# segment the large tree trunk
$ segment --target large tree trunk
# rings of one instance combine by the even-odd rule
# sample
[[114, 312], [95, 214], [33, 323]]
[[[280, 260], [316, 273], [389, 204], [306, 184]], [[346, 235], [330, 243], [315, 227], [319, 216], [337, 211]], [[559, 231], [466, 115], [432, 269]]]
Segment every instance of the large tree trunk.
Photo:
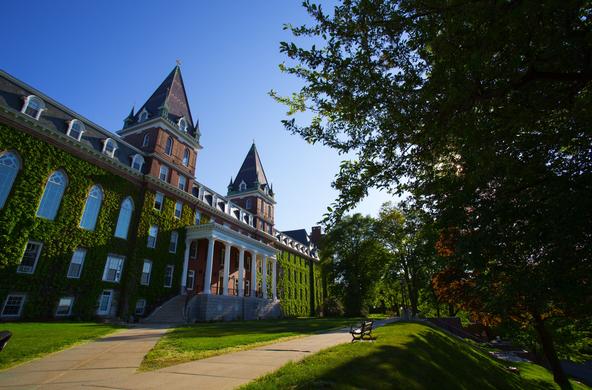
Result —
[[562, 367], [558, 358], [551, 334], [550, 334], [545, 325], [544, 321], [539, 315], [535, 315], [535, 330], [536, 330], [542, 345], [544, 354], [548, 361], [554, 376], [554, 381], [563, 389], [573, 389]]

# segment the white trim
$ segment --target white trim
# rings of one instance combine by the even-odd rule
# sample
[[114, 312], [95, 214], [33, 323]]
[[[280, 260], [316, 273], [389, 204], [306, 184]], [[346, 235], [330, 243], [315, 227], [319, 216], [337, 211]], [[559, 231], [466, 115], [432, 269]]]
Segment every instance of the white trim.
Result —
[[[71, 315], [73, 306], [75, 301], [75, 298], [72, 296], [64, 296], [66, 297], [62, 297], [58, 300], [58, 304], [56, 308], [55, 315], [57, 317], [66, 317]], [[58, 314], [58, 311], [60, 307], [60, 303], [62, 299], [67, 299], [71, 300], [70, 304], [68, 307], [68, 312], [64, 314]]]
[[[166, 288], [171, 288], [173, 283], [174, 277], [174, 265], [167, 264], [165, 268], [165, 272], [164, 277], [165, 275], [164, 286]], [[167, 270], [169, 269], [171, 270], [170, 275], [171, 275], [169, 284], [167, 284], [167, 278], [166, 280], [167, 274]]]
[[[16, 318], [20, 317], [25, 303], [27, 294], [25, 293], [15, 293], [11, 294], [8, 294], [4, 302], [4, 304], [0, 313], [0, 317], [3, 318]], [[18, 313], [16, 314], [8, 314], [10, 315], [3, 314], [7, 304], [10, 297], [21, 297], [22, 299], [20, 304]]]
[[[28, 240], [23, 250], [21, 257], [21, 261], [18, 266], [17, 269], [17, 273], [26, 274], [33, 274], [36, 268], [43, 246], [43, 242], [31, 240]], [[30, 273], [29, 271], [21, 270], [22, 265], [21, 264], [26, 251], [26, 249], [29, 244], [34, 244], [38, 245], [38, 249], [36, 253], [34, 263], [32, 267]]]
[[[86, 130], [86, 128], [83, 122], [75, 118], [69, 121], [68, 122], [68, 128], [66, 132], [66, 135], [70, 136], [70, 137], [79, 141], [81, 140], [82, 135]], [[74, 137], [70, 134], [75, 124], [79, 124], [80, 128], [79, 129], [80, 133], [78, 137]]]
[[142, 123], [147, 121], [149, 118], [149, 114], [145, 107], [144, 107], [138, 115], [138, 123]]
[[[148, 259], [144, 259], [142, 264], [142, 268], [140, 282], [141, 285], [148, 286], [150, 285], [153, 263], [152, 261]], [[145, 282], [144, 279], [143, 281], [145, 272], [144, 267], [145, 269], [146, 264], [150, 265], [149, 266], [149, 269], [147, 273], [147, 279]]]
[[150, 118], [146, 121], [123, 129], [118, 131], [118, 134], [125, 136], [145, 131], [143, 130], [159, 127], [169, 132], [182, 142], [193, 148], [196, 153], [203, 148], [197, 139], [193, 138], [189, 133], [180, 132], [175, 125], [159, 116], [154, 118]]
[[[38, 121], [43, 111], [47, 110], [45, 103], [42, 99], [35, 95], [32, 94], [27, 96], [24, 99], [24, 103], [22, 107], [20, 112]], [[35, 99], [38, 100], [40, 104], [40, 107], [35, 117], [32, 116], [26, 113], [26, 111], [29, 106], [30, 102]]]
[[[185, 117], [181, 117], [178, 121], [177, 124], [179, 128], [179, 130], [185, 133], [187, 133], [188, 129], [188, 123]], [[184, 126], [182, 126], [182, 123], [184, 123]]]
[[[109, 315], [111, 310], [111, 306], [113, 301], [114, 290], [112, 289], [105, 289], [101, 291], [99, 298], [99, 304], [97, 310], [97, 315]], [[101, 305], [102, 298], [105, 292], [109, 292], [109, 298], [106, 310], [101, 310], [100, 303]]]
[[[102, 142], [103, 144], [102, 153], [112, 158], [114, 157], [115, 153], [118, 148], [117, 143], [116, 141], [109, 137], [106, 137]], [[113, 151], [109, 153], [109, 152], [106, 151], [107, 146], [109, 142], [112, 142], [113, 144]]]
[[[132, 168], [132, 169], [142, 172], [142, 169], [145, 162], [144, 157], [140, 154], [138, 153], [131, 156], [131, 161], [130, 165]], [[140, 164], [140, 165], [138, 169], [134, 168], [134, 165], [139, 158]]]

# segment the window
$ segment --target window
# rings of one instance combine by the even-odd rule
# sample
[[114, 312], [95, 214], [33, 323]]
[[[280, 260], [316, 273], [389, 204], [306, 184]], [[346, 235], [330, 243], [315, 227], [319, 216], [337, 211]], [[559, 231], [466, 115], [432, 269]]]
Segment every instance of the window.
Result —
[[166, 142], [165, 147], [165, 154], [169, 155], [169, 157], [172, 153], [173, 149], [173, 141], [172, 137], [169, 136]]
[[66, 277], [76, 279], [80, 278], [81, 273], [83, 266], [86, 253], [86, 249], [82, 248], [77, 248], [75, 252], [73, 253]]
[[193, 270], [189, 270], [188, 273], [187, 278], [187, 282], [186, 289], [191, 291], [192, 290], [194, 289], [195, 279], [195, 271]]
[[243, 181], [242, 180], [239, 186], [239, 190], [241, 191], [245, 191], [246, 189], [246, 183]]
[[178, 188], [184, 191], [186, 190], [187, 181], [185, 176], [179, 175], [178, 184]]
[[161, 165], [159, 173], [159, 178], [164, 181], [167, 182], [168, 180], [169, 169], [167, 166]]
[[102, 201], [103, 197], [103, 193], [101, 187], [98, 185], [94, 185], [91, 189], [87, 198], [84, 208], [81, 220], [79, 226], [84, 229], [94, 231], [96, 224]]
[[134, 208], [132, 197], [128, 197], [124, 199], [121, 205], [118, 219], [115, 231], [115, 237], [126, 239], [128, 235], [131, 219]]
[[67, 176], [61, 171], [55, 171], [49, 178], [44, 190], [36, 215], [42, 218], [53, 220], [57, 214], [65, 188], [67, 185]]
[[154, 225], [151, 225], [149, 229], [149, 234], [147, 242], [147, 247], [150, 248], [155, 248], [157, 239], [158, 231], [158, 226]]
[[141, 155], [137, 154], [136, 154], [132, 156], [132, 160], [131, 165], [132, 169], [136, 170], [141, 172], [145, 161], [144, 162], [144, 158]]
[[144, 299], [139, 299], [136, 301], [135, 310], [135, 315], [144, 315], [146, 304], [146, 300]]
[[272, 206], [270, 205], [268, 205], [268, 216], [271, 217], [272, 213]]
[[110, 313], [111, 306], [113, 293], [113, 290], [103, 290], [100, 296], [99, 301], [99, 306], [97, 312], [97, 314], [102, 315], [106, 315]]
[[187, 147], [184, 151], [183, 158], [182, 162], [184, 166], [189, 166], [190, 154], [189, 148], [188, 150]]
[[108, 138], [103, 141], [103, 148], [102, 152], [110, 157], [114, 157], [115, 151], [117, 150], [117, 146], [115, 141], [110, 138]]
[[179, 129], [184, 132], [187, 132], [188, 124], [186, 120], [183, 117], [179, 119], [178, 124]]
[[172, 265], [167, 265], [165, 269], [164, 287], [170, 288], [172, 285], [173, 280], [174, 266]]
[[195, 225], [199, 225], [201, 220], [201, 213], [197, 210], [195, 210], [195, 214], [194, 223]]
[[41, 99], [33, 95], [29, 95], [31, 96], [26, 97], [25, 102], [21, 111], [23, 113], [37, 120], [38, 120], [42, 112], [46, 109], [44, 103]]
[[248, 296], [250, 295], [250, 281], [248, 280], [246, 280], [244, 281], [245, 285], [245, 291], [244, 289], [245, 293], [244, 294]]
[[19, 156], [15, 153], [11, 152], [7, 152], [0, 155], [0, 209], [4, 206], [13, 185], [18, 172], [21, 166], [20, 160]]
[[150, 260], [144, 260], [140, 284], [148, 286], [150, 282], [152, 263]]
[[156, 192], [155, 196], [154, 205], [154, 209], [161, 211], [162, 211], [162, 209], [164, 201], [164, 196], [162, 193], [158, 192]]
[[26, 295], [24, 294], [9, 294], [6, 299], [2, 310], [1, 317], [19, 317], [21, 313], [24, 303]]
[[247, 199], [246, 202], [246, 209], [251, 209], [252, 207], [252, 199]]
[[17, 269], [17, 273], [25, 273], [30, 274], [34, 273], [38, 259], [40, 255], [43, 244], [40, 242], [28, 241], [25, 248], [21, 261]]
[[55, 315], [58, 316], [67, 316], [71, 315], [71, 312], [74, 301], [74, 297], [64, 297], [59, 300]]
[[120, 256], [113, 255], [109, 255], [106, 262], [103, 276], [102, 280], [105, 281], [119, 283], [121, 277], [124, 260], [124, 258]]
[[175, 205], [175, 207], [174, 214], [175, 218], [180, 219], [182, 215], [182, 209], [183, 205], [181, 201], [177, 201]]
[[148, 134], [145, 134], [143, 138], [142, 148], [143, 147], [148, 147], [150, 142], [150, 138]]
[[71, 137], [79, 141], [80, 141], [82, 135], [85, 131], [85, 127], [83, 123], [78, 119], [74, 119], [69, 122], [69, 126], [66, 134]]
[[169, 252], [172, 253], [176, 253], [177, 249], [178, 239], [178, 232], [176, 231], [172, 231], [171, 234], [169, 246]]
[[139, 122], [143, 122], [147, 120], [148, 118], [148, 114], [146, 110], [144, 109], [143, 109], [139, 116]]

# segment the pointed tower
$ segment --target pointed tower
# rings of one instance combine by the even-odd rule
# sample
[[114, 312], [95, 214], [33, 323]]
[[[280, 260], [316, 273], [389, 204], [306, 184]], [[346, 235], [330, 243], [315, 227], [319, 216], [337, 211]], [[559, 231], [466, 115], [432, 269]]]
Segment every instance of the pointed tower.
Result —
[[149, 154], [142, 171], [187, 192], [191, 192], [195, 174], [197, 153], [202, 148], [199, 141], [201, 135], [198, 126], [194, 125], [179, 65], [177, 65], [139, 109], [130, 113], [124, 122], [124, 128], [118, 132], [122, 138], [139, 149]]
[[255, 143], [253, 142], [235, 178], [230, 183], [228, 187], [228, 198], [237, 204], [255, 215], [256, 225], [257, 228], [270, 234], [273, 234], [274, 220], [274, 209], [275, 205], [274, 194], [266, 176]]

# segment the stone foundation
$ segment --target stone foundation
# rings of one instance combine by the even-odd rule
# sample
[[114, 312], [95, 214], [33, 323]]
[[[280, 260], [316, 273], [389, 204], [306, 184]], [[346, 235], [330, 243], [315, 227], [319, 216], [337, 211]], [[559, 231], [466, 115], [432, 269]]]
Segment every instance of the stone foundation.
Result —
[[187, 307], [187, 318], [188, 322], [205, 321], [218, 321], [249, 320], [279, 318], [282, 316], [280, 302], [269, 299], [208, 294], [198, 294], [192, 298]]

